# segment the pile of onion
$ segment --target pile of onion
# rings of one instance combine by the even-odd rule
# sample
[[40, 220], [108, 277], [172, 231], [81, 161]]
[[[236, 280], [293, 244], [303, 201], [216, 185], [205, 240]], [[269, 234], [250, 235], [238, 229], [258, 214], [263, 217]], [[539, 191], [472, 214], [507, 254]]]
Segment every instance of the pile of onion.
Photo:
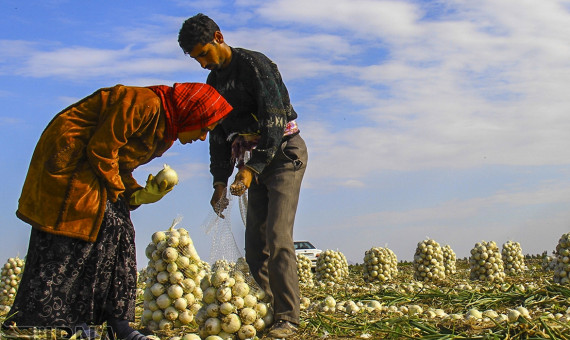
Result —
[[247, 339], [254, 338], [258, 332], [262, 331], [273, 322], [273, 314], [268, 303], [264, 301], [266, 297], [265, 293], [254, 283], [247, 279], [247, 273], [238, 268], [244, 265], [243, 262], [229, 272], [222, 266], [218, 266], [209, 277], [204, 278], [201, 283], [203, 294], [202, 302], [203, 306], [196, 315], [195, 320], [199, 327], [198, 333], [202, 339], [218, 337], [224, 339]]
[[396, 255], [393, 251], [387, 248], [378, 247], [374, 247], [364, 252], [365, 254], [363, 260], [364, 264], [363, 275], [364, 280], [368, 282], [385, 282], [394, 278], [398, 274], [397, 264], [398, 264]]
[[8, 259], [2, 268], [0, 278], [0, 316], [8, 312], [12, 304], [17, 291], [24, 267], [25, 261], [16, 256]]
[[553, 270], [555, 269], [557, 265], [558, 259], [556, 255], [553, 256], [545, 255], [542, 260], [541, 266], [543, 270], [547, 271], [549, 270]]
[[167, 231], [157, 231], [152, 236], [152, 241], [145, 250], [146, 255], [149, 260], [148, 265], [143, 272], [146, 277], [144, 293], [144, 308], [140, 322], [150, 330], [169, 330], [190, 324], [194, 319], [195, 315], [201, 307], [201, 301], [203, 293], [200, 284], [203, 278], [208, 274], [209, 264], [200, 260], [192, 241], [187, 230], [183, 228], [174, 229], [174, 225]]
[[470, 280], [476, 280], [494, 282], [503, 282], [505, 278], [504, 266], [501, 254], [495, 241], [482, 241], [476, 243], [474, 247], [471, 251], [471, 255], [469, 259], [470, 269]]
[[519, 242], [514, 242], [509, 240], [503, 244], [502, 249], [502, 257], [504, 268], [505, 274], [510, 275], [515, 275], [523, 273], [527, 269], [524, 261], [524, 257], [521, 246]]
[[452, 248], [448, 245], [446, 245], [442, 248], [443, 256], [443, 260], [445, 271], [446, 277], [450, 277], [452, 275], [456, 273], [456, 255]]
[[561, 236], [558, 243], [556, 247], [556, 259], [557, 263], [554, 269], [554, 276], [553, 278], [554, 282], [562, 284], [569, 284], [570, 270], [570, 233], [566, 233]]
[[443, 252], [439, 243], [432, 239], [427, 239], [418, 243], [414, 257], [413, 265], [414, 271], [414, 279], [421, 281], [426, 281], [435, 282], [445, 279], [445, 272]]
[[317, 260], [316, 267], [316, 280], [323, 284], [332, 284], [339, 283], [349, 276], [348, 265], [347, 259], [342, 252], [328, 249], [321, 253]]
[[314, 277], [312, 270], [312, 263], [310, 259], [306, 256], [302, 254], [297, 254], [297, 270], [299, 282], [302, 285], [308, 287], [313, 287], [314, 285], [313, 279]]

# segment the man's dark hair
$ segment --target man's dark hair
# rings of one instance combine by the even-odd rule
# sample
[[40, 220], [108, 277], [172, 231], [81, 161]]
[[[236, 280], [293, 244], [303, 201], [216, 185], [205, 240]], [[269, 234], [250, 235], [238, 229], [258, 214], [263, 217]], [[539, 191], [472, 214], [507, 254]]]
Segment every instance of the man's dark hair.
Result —
[[201, 13], [200, 13], [186, 20], [183, 24], [179, 32], [178, 43], [185, 53], [189, 53], [198, 43], [203, 44], [209, 43], [213, 40], [215, 32], [220, 30], [218, 25], [211, 19], [207, 16]]

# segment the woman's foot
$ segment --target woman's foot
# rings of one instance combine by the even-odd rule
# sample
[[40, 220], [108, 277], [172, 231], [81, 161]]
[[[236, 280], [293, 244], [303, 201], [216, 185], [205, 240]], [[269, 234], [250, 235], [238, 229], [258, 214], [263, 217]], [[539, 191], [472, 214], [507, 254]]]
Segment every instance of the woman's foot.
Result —
[[129, 322], [126, 320], [112, 319], [108, 319], [107, 322], [108, 329], [107, 334], [109, 340], [150, 340], [152, 339], [129, 326]]
[[80, 337], [81, 339], [92, 340], [99, 338], [100, 336], [94, 328], [89, 327], [86, 323], [79, 324], [81, 325], [76, 326], [76, 334], [78, 331], [81, 332]]

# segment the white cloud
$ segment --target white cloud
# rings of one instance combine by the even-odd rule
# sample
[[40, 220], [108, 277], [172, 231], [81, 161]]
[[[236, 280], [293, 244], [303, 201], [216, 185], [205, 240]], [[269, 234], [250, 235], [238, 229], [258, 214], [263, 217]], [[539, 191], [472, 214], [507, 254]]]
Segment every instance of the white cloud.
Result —
[[341, 183], [342, 186], [350, 188], [363, 188], [365, 187], [365, 183], [359, 180], [351, 179], [349, 179]]
[[297, 22], [309, 27], [314, 26], [332, 30], [346, 30], [356, 32], [360, 37], [373, 36], [392, 37], [401, 39], [417, 34], [417, 27], [413, 24], [418, 18], [419, 13], [417, 7], [405, 2], [397, 1], [351, 0], [338, 0], [333, 2], [325, 0], [308, 1], [296, 0], [278, 0], [271, 2], [267, 2], [258, 9], [258, 13], [270, 20], [292, 22]]
[[[451, 10], [436, 20], [425, 20], [426, 8], [413, 2], [373, 1], [315, 1], [297, 6], [288, 0], [262, 3], [257, 12], [263, 16], [258, 26], [225, 31], [230, 44], [263, 51], [276, 60], [291, 91], [296, 91], [295, 82], [310, 80], [319, 85], [311, 87], [309, 97], [301, 103], [304, 136], [310, 144], [314, 173], [342, 179], [336, 183], [344, 185], [372, 173], [388, 169], [409, 170], [439, 167], [466, 167], [490, 164], [525, 164], [529, 165], [565, 163], [570, 155], [565, 146], [570, 140], [567, 133], [570, 123], [564, 118], [569, 103], [565, 89], [570, 80], [568, 28], [560, 23], [570, 18], [567, 10], [552, 2], [447, 2]], [[131, 80], [132, 85], [143, 84], [150, 79], [168, 79], [159, 75], [181, 72], [199, 72], [199, 68], [180, 54], [176, 41], [153, 25], [143, 25], [117, 33], [117, 40], [125, 45], [118, 49], [103, 49], [80, 46], [63, 48], [40, 46], [21, 41], [7, 42], [11, 55], [26, 55], [19, 72], [32, 77], [89, 78], [106, 77]], [[334, 124], [321, 129], [315, 127], [327, 123], [332, 101], [343, 103], [348, 120], [360, 119], [365, 126]], [[179, 18], [165, 17], [154, 20], [164, 22], [177, 32]], [[283, 28], [264, 26], [268, 21], [283, 23]], [[385, 47], [389, 53], [375, 51], [376, 47]], [[334, 172], [328, 166], [333, 163], [338, 165]], [[204, 79], [205, 75], [199, 74], [196, 79]]]
[[21, 119], [9, 117], [0, 117], [0, 126], [5, 126], [3, 127], [16, 125], [18, 124], [22, 124], [23, 122]]

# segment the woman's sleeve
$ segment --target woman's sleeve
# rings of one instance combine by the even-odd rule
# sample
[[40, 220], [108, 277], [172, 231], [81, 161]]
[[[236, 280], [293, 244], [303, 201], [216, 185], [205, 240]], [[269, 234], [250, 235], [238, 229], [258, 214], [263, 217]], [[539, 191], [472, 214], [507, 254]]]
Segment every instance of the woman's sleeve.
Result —
[[91, 165], [94, 170], [104, 182], [108, 193], [108, 199], [112, 201], [116, 201], [119, 195], [125, 191], [125, 185], [122, 180], [119, 171], [119, 149], [127, 143], [129, 137], [138, 130], [150, 112], [149, 107], [146, 103], [138, 103], [136, 95], [128, 95], [128, 92], [133, 90], [125, 90], [126, 94], [119, 95], [118, 98], [114, 99], [113, 92], [116, 88], [112, 90], [109, 101], [100, 114], [99, 124], [95, 132], [91, 137], [87, 146], [87, 156]]

